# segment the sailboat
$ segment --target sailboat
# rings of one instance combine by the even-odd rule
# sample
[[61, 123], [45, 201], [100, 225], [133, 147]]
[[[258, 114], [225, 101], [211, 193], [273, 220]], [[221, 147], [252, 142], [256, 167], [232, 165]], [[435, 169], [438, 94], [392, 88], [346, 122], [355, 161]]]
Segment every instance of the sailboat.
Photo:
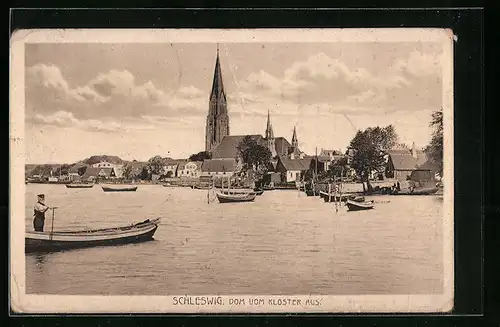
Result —
[[228, 177], [228, 189], [226, 190], [222, 189], [216, 193], [219, 203], [223, 203], [246, 202], [253, 202], [257, 195], [253, 190], [246, 191], [240, 190], [236, 191], [238, 192], [231, 191], [230, 187], [231, 183], [230, 177]]

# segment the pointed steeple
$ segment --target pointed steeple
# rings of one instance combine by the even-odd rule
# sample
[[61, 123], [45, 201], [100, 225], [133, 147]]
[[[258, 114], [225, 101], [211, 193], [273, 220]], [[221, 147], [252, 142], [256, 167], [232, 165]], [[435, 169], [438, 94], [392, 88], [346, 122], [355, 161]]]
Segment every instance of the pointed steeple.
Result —
[[297, 148], [298, 148], [298, 141], [296, 131], [296, 126], [294, 126], [293, 134], [292, 139], [292, 147]]
[[219, 46], [217, 43], [217, 52], [216, 61], [213, 78], [212, 88], [210, 98], [212, 100], [216, 100], [218, 101], [222, 99], [225, 101], [226, 97], [223, 84], [222, 75], [220, 64], [219, 53]]
[[206, 124], [205, 147], [206, 151], [210, 151], [214, 148], [219, 145], [222, 140], [225, 136], [230, 135], [229, 128], [229, 118], [227, 108], [226, 96], [223, 84], [219, 55], [219, 48], [217, 43], [217, 53], [211, 92], [209, 100], [209, 107]]
[[270, 113], [268, 109], [268, 113], [267, 124], [266, 131], [265, 135], [266, 139], [274, 138], [274, 135], [271, 122], [270, 119]]

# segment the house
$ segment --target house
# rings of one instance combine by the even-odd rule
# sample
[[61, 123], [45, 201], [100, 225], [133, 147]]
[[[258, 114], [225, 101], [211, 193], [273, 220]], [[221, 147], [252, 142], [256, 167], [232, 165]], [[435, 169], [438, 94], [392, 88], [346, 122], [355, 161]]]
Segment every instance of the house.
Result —
[[400, 181], [404, 181], [410, 178], [415, 181], [427, 181], [434, 180], [434, 176], [436, 171], [436, 166], [429, 161], [424, 151], [416, 149], [414, 143], [411, 149], [405, 148], [401, 146], [395, 149], [391, 149], [388, 153], [387, 161], [385, 169], [385, 176], [388, 178], [393, 178]]
[[238, 165], [235, 159], [211, 159], [207, 160], [204, 160], [201, 169], [201, 173], [200, 178], [210, 176], [216, 178], [220, 178], [233, 176], [238, 170]]
[[203, 161], [190, 161], [188, 162], [179, 164], [177, 170], [177, 177], [184, 178], [199, 178], [201, 174], [202, 169]]
[[101, 168], [89, 167], [81, 178], [83, 180], [88, 181], [92, 181], [98, 179], [104, 179], [115, 178], [116, 176], [114, 168]]
[[90, 166], [93, 168], [114, 168], [118, 166], [123, 166], [111, 162], [105, 161], [100, 161], [102, 162], [95, 163]]
[[281, 175], [281, 182], [292, 182], [301, 180], [304, 173], [309, 169], [311, 162], [311, 158], [289, 158], [285, 156], [280, 156], [277, 165], [277, 170]]
[[163, 171], [163, 175], [164, 175], [168, 178], [174, 177], [178, 177], [178, 169], [179, 165], [183, 165], [187, 163], [189, 161], [186, 159], [166, 159], [164, 163]]

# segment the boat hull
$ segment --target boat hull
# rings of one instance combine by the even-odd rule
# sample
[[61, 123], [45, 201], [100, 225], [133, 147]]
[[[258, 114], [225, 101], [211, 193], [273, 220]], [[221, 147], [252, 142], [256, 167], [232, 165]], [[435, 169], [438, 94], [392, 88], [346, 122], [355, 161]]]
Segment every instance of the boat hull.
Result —
[[112, 229], [94, 230], [75, 232], [55, 232], [51, 234], [46, 232], [28, 232], [25, 238], [25, 253], [54, 252], [72, 249], [102, 246], [108, 246], [119, 245], [143, 242], [152, 240], [157, 229], [159, 219], [151, 222], [137, 224], [131, 226]]
[[368, 210], [373, 209], [374, 205], [373, 206], [373, 202], [359, 202], [348, 200], [346, 203], [347, 206], [349, 211], [357, 211]]
[[217, 197], [219, 202], [222, 203], [226, 203], [247, 202], [253, 202], [255, 199], [256, 195], [255, 193], [247, 194], [237, 194], [233, 195], [227, 194], [217, 193]]
[[79, 188], [93, 188], [94, 185], [92, 184], [85, 185], [85, 184], [80, 185], [76, 185], [66, 184], [66, 188], [74, 189]]
[[320, 197], [326, 202], [340, 202], [338, 201], [344, 202], [348, 200], [354, 200], [356, 197], [356, 195], [350, 194], [342, 194], [341, 196], [337, 195], [330, 194], [330, 196], [328, 193], [321, 191], [320, 192]]
[[105, 192], [134, 192], [136, 191], [138, 187], [136, 185], [135, 187], [121, 188], [108, 187], [102, 186], [102, 190]]
[[406, 191], [398, 191], [391, 194], [392, 195], [432, 195], [438, 192], [438, 188], [432, 188], [434, 189], [416, 190], [412, 191], [414, 192]]

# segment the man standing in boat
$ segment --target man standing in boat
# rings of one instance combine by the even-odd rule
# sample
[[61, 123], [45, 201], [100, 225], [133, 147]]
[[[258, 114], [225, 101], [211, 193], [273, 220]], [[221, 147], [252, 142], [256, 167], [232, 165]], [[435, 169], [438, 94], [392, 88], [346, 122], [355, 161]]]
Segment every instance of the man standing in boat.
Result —
[[43, 232], [44, 225], [45, 219], [45, 212], [50, 209], [49, 207], [45, 205], [44, 200], [45, 202], [45, 195], [43, 194], [39, 194], [37, 203], [35, 203], [34, 208], [34, 217], [33, 222], [34, 230], [37, 232]]

